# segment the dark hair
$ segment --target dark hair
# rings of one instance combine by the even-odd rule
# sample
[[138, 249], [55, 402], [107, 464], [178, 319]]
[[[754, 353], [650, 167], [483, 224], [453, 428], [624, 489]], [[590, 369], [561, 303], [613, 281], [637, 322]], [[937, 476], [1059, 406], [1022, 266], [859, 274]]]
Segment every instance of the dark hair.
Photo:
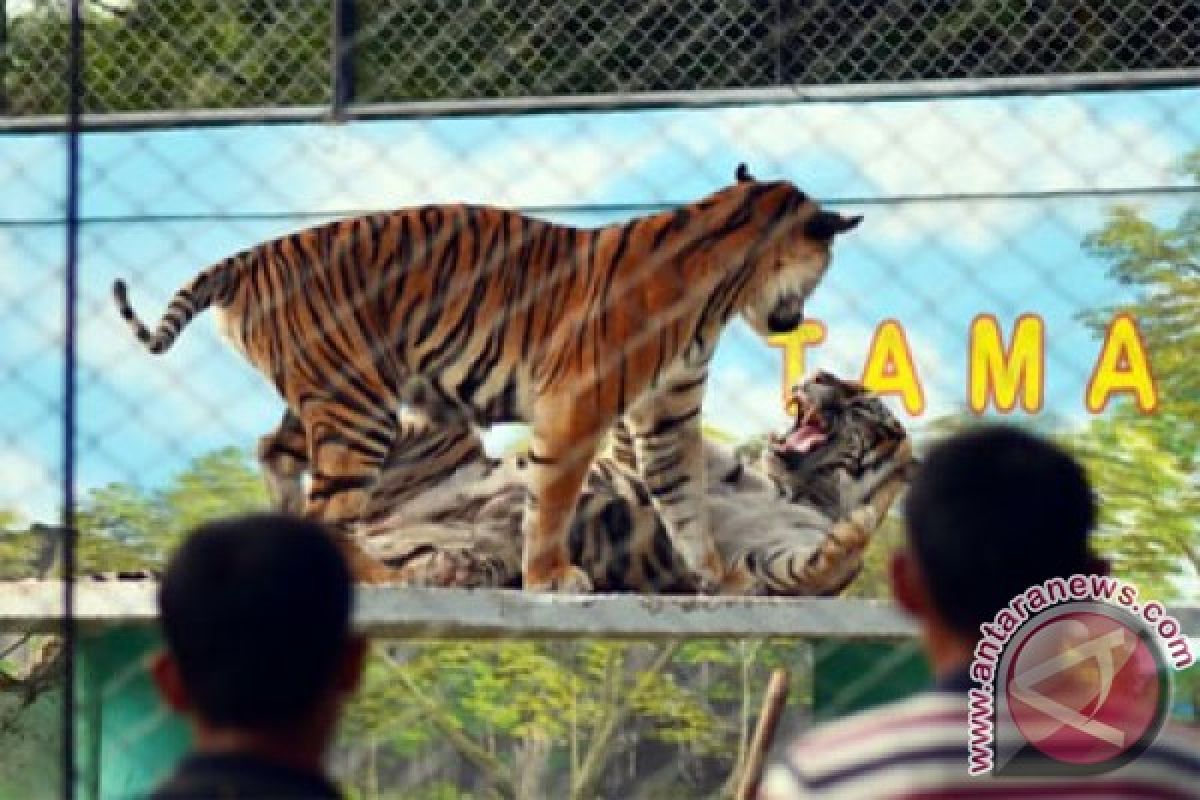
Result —
[[320, 524], [279, 514], [255, 514], [212, 522], [195, 529], [171, 559], [159, 590], [161, 622], [167, 648], [177, 662], [190, 697], [199, 715], [211, 724], [255, 728], [271, 728], [296, 722], [311, 713], [332, 684], [349, 636], [353, 586], [347, 564], [330, 536]]
[[978, 637], [980, 624], [993, 618], [1012, 598], [1033, 585], [1054, 577], [1086, 572], [1090, 563], [1088, 536], [1096, 520], [1096, 504], [1082, 467], [1056, 445], [1013, 427], [988, 426], [952, 437], [932, 448], [917, 471], [907, 497], [905, 515], [909, 542], [935, 605], [945, 622], [960, 633]]

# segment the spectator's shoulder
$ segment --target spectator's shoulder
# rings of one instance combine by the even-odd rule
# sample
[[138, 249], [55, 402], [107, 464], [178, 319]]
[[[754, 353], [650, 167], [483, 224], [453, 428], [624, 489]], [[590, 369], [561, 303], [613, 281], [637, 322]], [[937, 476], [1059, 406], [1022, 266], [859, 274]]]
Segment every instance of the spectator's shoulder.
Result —
[[[906, 796], [916, 797], [937, 791], [939, 796], [975, 796], [967, 790], [979, 788], [967, 776], [967, 699], [960, 694], [930, 692], [831, 722], [798, 738], [781, 751], [781, 758], [765, 773], [758, 800], [797, 800], [830, 796], [885, 797], [902, 788]], [[1135, 797], [1200, 797], [1195, 788], [1200, 784], [1200, 729], [1168, 724], [1146, 752], [1110, 776], [1098, 778], [1097, 790], [1113, 780], [1122, 781], [1120, 791], [1110, 796]], [[1065, 787], [1077, 792], [1083, 779], [1047, 779], [1043, 782], [1026, 783], [1023, 788], [1032, 795], [1035, 788], [1045, 796]], [[997, 788], [989, 784], [988, 793]]]
[[800, 737], [781, 752], [782, 758], [764, 783], [763, 799], [802, 797], [810, 789], [863, 778], [883, 762], [894, 766], [898, 760], [928, 758], [931, 753], [940, 759], [953, 749], [955, 760], [965, 764], [966, 720], [966, 698], [959, 693], [925, 692], [913, 697], [854, 714], [823, 725]]
[[861, 712], [824, 724], [798, 739], [788, 750], [788, 755], [800, 766], [814, 760], [826, 763], [832, 758], [841, 759], [848, 753], [877, 748], [886, 743], [910, 743], [923, 734], [935, 733], [939, 739], [951, 738], [966, 741], [966, 700], [962, 695], [940, 692], [925, 692], [909, 698]]

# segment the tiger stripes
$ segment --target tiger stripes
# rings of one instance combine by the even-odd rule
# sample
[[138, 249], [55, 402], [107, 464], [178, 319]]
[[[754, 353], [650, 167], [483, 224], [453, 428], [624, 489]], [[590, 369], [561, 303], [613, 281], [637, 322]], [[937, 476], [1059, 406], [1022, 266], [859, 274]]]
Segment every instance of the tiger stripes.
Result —
[[[831, 434], [825, 446], [806, 454], [791, 454], [772, 446], [751, 461], [720, 445], [706, 441], [706, 501], [711, 509], [714, 540], [727, 568], [720, 591], [729, 594], [815, 595], [840, 593], [859, 572], [866, 547], [907, 480], [914, 461], [905, 430], [882, 402], [854, 383], [838, 381], [819, 400]], [[416, 462], [398, 453], [391, 455], [369, 504], [379, 511], [364, 519], [357, 532], [366, 549], [395, 568], [407, 584], [427, 586], [490, 587], [520, 585], [520, 530], [529, 463], [520, 455], [499, 461], [485, 457], [479, 438], [461, 427], [443, 426], [424, 413], [406, 410], [402, 422], [409, 447], [428, 456]], [[622, 454], [623, 427], [616, 426], [607, 452], [591, 466], [570, 526], [569, 556], [598, 590], [661, 593], [695, 592], [697, 588], [681, 555], [673, 547], [643, 479]], [[815, 394], [816, 378], [804, 387]]]
[[579, 229], [488, 206], [433, 205], [362, 216], [302, 230], [243, 251], [208, 268], [177, 293], [153, 332], [136, 317], [123, 281], [113, 285], [118, 309], [147, 351], [164, 354], [193, 317], [211, 307], [224, 336], [274, 385], [289, 409], [279, 431], [260, 444], [278, 489], [295, 492], [294, 470], [303, 450], [311, 473], [302, 510], [336, 527], [359, 579], [381, 581], [394, 577], [357, 553], [345, 534], [359, 518], [398, 432], [397, 410], [405, 386], [418, 376], [472, 425], [521, 420], [533, 429], [522, 566], [525, 587], [536, 589], [587, 590], [589, 581], [568, 559], [568, 525], [584, 479], [605, 433], [627, 414], [654, 506], [700, 584], [715, 590], [723, 575], [705, 517], [699, 411], [709, 362], [720, 331], [737, 312], [761, 335], [791, 329], [802, 320], [804, 302], [828, 268], [833, 238], [860, 220], [824, 210], [788, 181], [757, 182], [742, 167], [734, 184], [677, 209], [595, 229]]

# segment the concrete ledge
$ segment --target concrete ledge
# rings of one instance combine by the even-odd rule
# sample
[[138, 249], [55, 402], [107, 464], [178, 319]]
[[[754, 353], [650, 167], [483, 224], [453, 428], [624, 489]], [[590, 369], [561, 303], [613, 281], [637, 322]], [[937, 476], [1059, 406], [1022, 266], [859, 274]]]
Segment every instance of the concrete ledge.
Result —
[[585, 595], [550, 595], [498, 590], [478, 591], [450, 590], [375, 590], [361, 594], [359, 619], [365, 630], [386, 635], [423, 638], [484, 637], [568, 637], [582, 635], [610, 638], [733, 637], [743, 636], [844, 637], [897, 638], [916, 633], [910, 622], [886, 604], [872, 601], [826, 598], [671, 597], [627, 594]]
[[[632, 595], [554, 595], [502, 590], [405, 589], [366, 586], [360, 590], [356, 620], [361, 629], [373, 635], [410, 638], [567, 638], [579, 635], [624, 638], [771, 636], [897, 638], [913, 634], [912, 624], [886, 604], [874, 601], [827, 598], [759, 598]], [[79, 583], [75, 588], [75, 619], [82, 630], [124, 625], [145, 626], [154, 625], [156, 584], [147, 582]], [[0, 632], [55, 632], [62, 623], [63, 585], [56, 581], [0, 583]]]
[[[368, 634], [401, 638], [569, 638], [575, 636], [634, 638], [773, 636], [888, 639], [911, 636], [915, 631], [912, 623], [884, 602], [845, 598], [672, 597], [624, 594], [592, 595], [548, 595], [509, 590], [402, 589], [366, 586], [360, 590], [357, 623]], [[77, 584], [75, 594], [76, 622], [84, 630], [123, 625], [146, 626], [154, 624], [156, 583], [106, 582]], [[62, 583], [42, 582], [0, 583], [0, 632], [32, 631], [52, 634], [62, 624]], [[1183, 606], [1170, 609], [1189, 636], [1200, 636], [1200, 606]]]

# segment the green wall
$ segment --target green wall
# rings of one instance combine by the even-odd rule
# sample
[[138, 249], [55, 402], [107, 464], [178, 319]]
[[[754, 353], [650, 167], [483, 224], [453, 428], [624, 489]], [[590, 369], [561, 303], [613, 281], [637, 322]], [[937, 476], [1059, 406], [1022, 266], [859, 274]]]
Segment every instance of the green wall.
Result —
[[141, 628], [120, 628], [80, 638], [77, 665], [77, 695], [78, 799], [83, 800], [122, 800], [141, 796], [169, 772], [189, 744], [189, 734], [182, 720], [169, 714], [160, 702], [145, 667], [146, 657], [158, 647], [160, 642], [157, 632]]

